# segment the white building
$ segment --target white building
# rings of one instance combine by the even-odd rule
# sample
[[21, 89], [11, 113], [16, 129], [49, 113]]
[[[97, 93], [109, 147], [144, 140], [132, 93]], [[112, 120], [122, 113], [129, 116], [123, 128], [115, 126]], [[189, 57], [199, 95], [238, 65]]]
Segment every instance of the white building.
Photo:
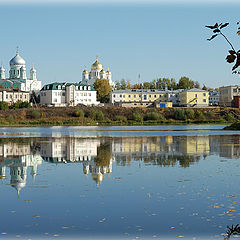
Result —
[[96, 92], [93, 87], [93, 86], [81, 84], [82, 83], [59, 83], [55, 82], [55, 83], [45, 85], [40, 92], [40, 103], [43, 105], [64, 106], [77, 106], [75, 105], [81, 104], [89, 106], [94, 105], [98, 105], [99, 103], [96, 98]]
[[41, 89], [41, 81], [37, 79], [36, 69], [33, 66], [30, 72], [30, 79], [27, 78], [26, 67], [26, 63], [24, 59], [19, 55], [19, 50], [17, 49], [16, 55], [10, 61], [10, 65], [9, 78], [6, 78], [5, 70], [3, 66], [3, 64], [0, 68], [0, 85], [3, 86], [5, 84], [9, 85], [10, 84], [12, 88], [17, 88], [21, 90], [22, 91], [26, 91], [33, 92], [31, 91], [39, 92]]
[[109, 69], [109, 67], [107, 71], [104, 70], [103, 66], [98, 60], [98, 58], [96, 58], [96, 61], [92, 64], [90, 73], [88, 72], [86, 68], [84, 70], [82, 74], [82, 83], [84, 84], [93, 85], [96, 80], [99, 79], [107, 79], [109, 82], [109, 84], [113, 89], [114, 85], [114, 84], [112, 80], [112, 74]]

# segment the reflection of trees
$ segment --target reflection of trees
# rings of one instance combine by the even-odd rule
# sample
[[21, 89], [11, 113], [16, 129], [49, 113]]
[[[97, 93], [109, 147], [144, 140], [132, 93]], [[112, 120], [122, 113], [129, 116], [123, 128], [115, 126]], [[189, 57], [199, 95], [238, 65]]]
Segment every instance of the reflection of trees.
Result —
[[97, 166], [109, 166], [110, 162], [112, 156], [110, 148], [110, 143], [104, 143], [100, 145], [97, 149], [97, 155], [94, 160]]
[[[144, 161], [144, 163], [150, 163], [154, 165], [158, 165], [163, 167], [166, 166], [175, 166], [178, 164], [182, 167], [187, 168], [185, 167], [189, 167], [192, 164], [200, 160], [200, 157], [198, 156], [184, 155], [160, 155], [156, 156], [155, 154], [151, 154], [147, 156], [137, 156], [132, 158], [136, 161]], [[130, 164], [130, 160], [129, 156], [121, 156], [117, 155], [116, 158], [116, 160], [117, 164], [123, 166], [128, 165]]]

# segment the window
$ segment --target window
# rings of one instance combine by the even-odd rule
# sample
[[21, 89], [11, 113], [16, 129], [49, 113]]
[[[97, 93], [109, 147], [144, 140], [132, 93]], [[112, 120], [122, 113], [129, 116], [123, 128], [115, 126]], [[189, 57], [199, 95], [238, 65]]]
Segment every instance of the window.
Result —
[[154, 95], [154, 99], [155, 98], [158, 96]]
[[120, 95], [120, 99], [122, 97], [121, 93]]
[[237, 89], [233, 89], [233, 92], [237, 92]]
[[195, 97], [197, 97], [197, 94], [195, 94]]
[[41, 96], [43, 96], [43, 93], [41, 93]]
[[57, 102], [57, 99], [55, 97], [54, 102]]
[[113, 96], [115, 99], [115, 94]]
[[151, 98], [151, 95], [149, 95], [149, 98]]
[[87, 94], [90, 96], [91, 96], [91, 93]]
[[46, 93], [44, 91], [44, 96], [46, 96]]
[[203, 93], [203, 96], [206, 96], [206, 93]]
[[132, 95], [127, 96], [130, 98], [131, 96]]
[[58, 85], [58, 89], [60, 90], [61, 89], [61, 85]]
[[136, 98], [136, 95], [134, 95], [134, 98]]
[[206, 103], [206, 99], [202, 99], [204, 100], [202, 101]]
[[6, 99], [8, 99], [8, 94], [6, 94]]
[[144, 95], [144, 100], [148, 99], [147, 98], [147, 95]]

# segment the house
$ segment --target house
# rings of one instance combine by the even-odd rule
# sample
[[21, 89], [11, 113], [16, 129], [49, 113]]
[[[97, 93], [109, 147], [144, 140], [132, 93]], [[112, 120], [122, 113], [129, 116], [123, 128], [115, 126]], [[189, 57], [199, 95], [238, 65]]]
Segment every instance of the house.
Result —
[[208, 91], [203, 90], [195, 88], [191, 89], [186, 89], [183, 91], [179, 93], [179, 105], [183, 107], [207, 107], [209, 104], [209, 95]]
[[81, 84], [82, 83], [60, 83], [56, 82], [54, 83], [48, 84], [43, 87], [40, 92], [40, 104], [43, 105], [64, 106], [75, 106], [79, 104], [88, 105], [98, 105], [99, 103], [96, 99], [96, 92], [93, 86]]

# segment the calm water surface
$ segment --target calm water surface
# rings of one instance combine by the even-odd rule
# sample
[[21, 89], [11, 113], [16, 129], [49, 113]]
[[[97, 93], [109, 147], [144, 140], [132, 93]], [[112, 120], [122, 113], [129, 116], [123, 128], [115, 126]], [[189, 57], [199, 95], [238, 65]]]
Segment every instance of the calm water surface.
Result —
[[1, 218], [0, 231], [0, 239], [148, 239], [225, 239], [221, 234], [226, 232], [226, 226], [240, 223], [239, 163], [240, 151], [240, 133], [231, 131], [221, 131], [222, 125], [181, 125], [177, 126], [111, 127], [0, 128], [0, 214]]

